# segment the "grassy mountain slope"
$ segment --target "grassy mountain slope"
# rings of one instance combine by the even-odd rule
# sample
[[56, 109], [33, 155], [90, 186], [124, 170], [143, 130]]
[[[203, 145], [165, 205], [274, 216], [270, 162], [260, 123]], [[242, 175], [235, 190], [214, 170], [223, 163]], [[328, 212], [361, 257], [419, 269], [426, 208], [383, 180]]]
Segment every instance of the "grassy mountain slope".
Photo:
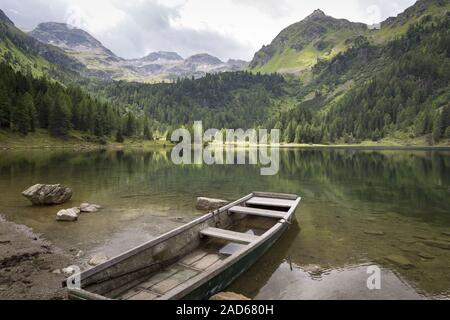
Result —
[[425, 136], [428, 144], [450, 138], [450, 48], [450, 14], [411, 26], [403, 36], [382, 45], [373, 45], [363, 39], [351, 49], [338, 55], [330, 61], [322, 61], [313, 68], [314, 79], [298, 91], [297, 98], [300, 102], [297, 107], [280, 115], [269, 121], [269, 126], [279, 122], [285, 133], [284, 137], [287, 142], [334, 142], [338, 141], [353, 142], [368, 140], [378, 141], [383, 138], [392, 137], [406, 140]]
[[76, 60], [68, 56], [61, 50], [55, 47], [43, 44], [16, 28], [12, 21], [0, 10], [0, 61], [5, 61], [17, 71], [21, 71], [26, 73], [30, 72], [35, 76], [39, 77], [45, 75], [49, 75], [52, 77], [60, 77], [75, 73], [81, 73], [84, 69], [83, 65]]
[[410, 26], [419, 23], [425, 23], [431, 21], [433, 17], [443, 17], [450, 9], [450, 1], [446, 0], [419, 0], [412, 6], [408, 8], [402, 13], [395, 17], [388, 18], [388, 19], [381, 23], [381, 30], [376, 30], [369, 35], [371, 39], [374, 43], [383, 43], [405, 34]]
[[341, 19], [337, 19], [327, 16], [320, 10], [316, 10], [315, 12], [302, 21], [292, 25], [281, 32], [273, 41], [269, 46], [265, 46], [258, 52], [250, 65], [251, 70], [267, 73], [279, 71], [283, 73], [298, 73], [311, 67], [316, 63], [319, 58], [324, 59], [329, 59], [335, 56], [339, 52], [345, 51], [349, 46], [349, 40], [366, 32], [367, 26], [359, 23], [354, 23]]
[[450, 8], [450, 0], [419, 0], [417, 3], [396, 17], [390, 18], [383, 22], [380, 29], [371, 30], [364, 24], [350, 22], [346, 20], [333, 18], [325, 15], [322, 11], [318, 10], [303, 20], [286, 28], [276, 37], [270, 45], [264, 47], [256, 53], [254, 58], [249, 67], [251, 71], [267, 73], [276, 72], [301, 75], [305, 77], [310, 76], [309, 71], [318, 61], [323, 60], [329, 61], [339, 53], [344, 52], [354, 46], [356, 40], [361, 37], [365, 38], [372, 44], [383, 44], [406, 33], [409, 27], [419, 22], [431, 21], [433, 17], [443, 17]]

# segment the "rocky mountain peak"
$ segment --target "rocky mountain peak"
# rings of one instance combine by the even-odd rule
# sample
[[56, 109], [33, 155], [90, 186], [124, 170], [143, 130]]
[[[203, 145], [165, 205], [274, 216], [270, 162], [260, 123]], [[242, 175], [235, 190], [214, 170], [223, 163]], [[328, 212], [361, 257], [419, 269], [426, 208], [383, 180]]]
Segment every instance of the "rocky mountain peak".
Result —
[[190, 57], [186, 59], [186, 63], [199, 64], [205, 64], [218, 65], [224, 63], [219, 59], [218, 58], [206, 53], [201, 53], [203, 54], [197, 54]]
[[322, 11], [323, 10], [317, 9], [311, 14], [306, 18], [317, 18], [326, 17], [326, 14]]
[[142, 59], [143, 60], [150, 62], [152, 62], [160, 60], [175, 61], [180, 61], [184, 59], [179, 55], [179, 54], [175, 52], [159, 51], [157, 52], [153, 52], [149, 54]]
[[69, 25], [65, 23], [50, 22], [46, 22], [40, 24], [32, 31], [28, 34], [42, 42], [47, 43], [53, 44], [61, 46], [65, 46], [69, 48], [74, 48], [82, 46], [88, 48], [97, 48], [102, 47], [102, 44], [88, 33], [85, 31]]

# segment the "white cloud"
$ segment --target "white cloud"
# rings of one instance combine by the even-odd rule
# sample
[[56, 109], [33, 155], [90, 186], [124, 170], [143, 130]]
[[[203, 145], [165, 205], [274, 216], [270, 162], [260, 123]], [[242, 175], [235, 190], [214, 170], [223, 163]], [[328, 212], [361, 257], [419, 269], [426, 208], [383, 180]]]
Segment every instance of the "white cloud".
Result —
[[169, 50], [176, 51], [185, 56], [202, 52], [208, 52], [223, 59], [232, 58], [241, 58], [250, 60], [255, 52], [264, 44], [268, 44], [285, 27], [302, 19], [319, 7], [328, 15], [371, 24], [383, 20], [392, 15], [396, 15], [415, 2], [415, 0], [347, 0], [343, 1], [323, 0], [310, 1], [306, 0], [130, 0], [126, 1], [116, 0], [0, 0], [0, 6], [18, 25], [28, 29], [34, 28], [38, 23], [48, 21], [67, 22], [78, 25], [95, 36], [114, 52], [127, 58], [140, 56], [155, 50]]

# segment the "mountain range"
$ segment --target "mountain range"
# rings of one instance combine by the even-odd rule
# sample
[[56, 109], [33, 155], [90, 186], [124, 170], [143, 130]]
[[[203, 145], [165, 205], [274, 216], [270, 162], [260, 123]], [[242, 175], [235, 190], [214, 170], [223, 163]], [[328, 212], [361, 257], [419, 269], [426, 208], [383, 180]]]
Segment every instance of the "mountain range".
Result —
[[75, 58], [96, 76], [104, 79], [149, 82], [189, 77], [199, 78], [208, 73], [215, 73], [229, 71], [237, 71], [246, 67], [248, 63], [240, 60], [231, 60], [224, 62], [217, 58], [208, 54], [198, 54], [184, 59], [175, 52], [168, 52], [162, 51], [150, 53], [146, 56], [139, 59], [124, 59], [116, 55], [99, 41], [87, 32], [64, 23], [47, 22], [39, 24], [34, 30], [28, 33], [32, 37], [43, 43], [57, 47], [65, 51], [68, 56]]
[[[100, 136], [126, 132], [130, 136], [145, 131], [147, 137], [150, 131], [169, 134], [171, 128], [189, 125], [202, 118], [205, 126], [217, 128], [241, 128], [259, 127], [281, 129], [283, 141], [310, 143], [354, 143], [360, 141], [395, 139], [402, 141], [421, 139], [421, 144], [431, 144], [450, 137], [450, 0], [420, 0], [397, 16], [387, 19], [374, 29], [366, 25], [328, 16], [322, 10], [317, 10], [303, 20], [287, 27], [268, 45], [259, 50], [249, 64], [239, 60], [222, 61], [208, 54], [199, 54], [184, 59], [175, 52], [154, 52], [138, 59], [122, 59], [86, 32], [61, 23], [43, 23], [27, 34], [16, 28], [11, 20], [0, 10], [0, 61], [6, 75], [0, 82], [0, 95], [10, 96], [11, 105], [27, 106], [29, 117], [34, 118], [33, 106], [47, 110], [51, 109], [43, 99], [51, 88], [54, 96], [45, 97], [50, 101], [62, 101], [72, 116], [72, 126], [68, 120], [64, 133], [75, 127]], [[0, 102], [0, 128], [14, 128], [10, 110]], [[89, 109], [89, 98], [80, 99], [82, 90], [94, 98], [98, 111]], [[53, 87], [44, 79], [63, 84], [66, 89]], [[34, 119], [25, 131], [36, 125]], [[48, 119], [43, 115], [43, 123], [48, 126]], [[43, 78], [44, 84], [32, 85]], [[86, 129], [85, 123], [90, 123], [90, 129]], [[9, 80], [17, 76], [16, 82]]]

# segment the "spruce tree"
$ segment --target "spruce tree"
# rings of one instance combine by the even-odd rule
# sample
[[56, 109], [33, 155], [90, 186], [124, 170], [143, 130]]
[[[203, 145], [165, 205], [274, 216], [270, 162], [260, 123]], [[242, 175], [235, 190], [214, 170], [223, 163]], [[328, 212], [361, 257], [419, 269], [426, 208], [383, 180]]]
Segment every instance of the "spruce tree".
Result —
[[144, 138], [148, 140], [152, 140], [152, 135], [150, 131], [149, 125], [147, 120], [144, 120], [144, 129], [143, 134]]
[[123, 131], [121, 127], [122, 126], [120, 126], [116, 133], [116, 142], [121, 143], [123, 143], [124, 142]]
[[136, 132], [136, 122], [132, 112], [128, 112], [128, 114], [125, 131], [125, 135], [129, 137], [134, 136]]
[[29, 125], [29, 130], [33, 133], [38, 125], [38, 118], [36, 110], [33, 99], [33, 98], [29, 92], [25, 93], [23, 98], [28, 112], [30, 124]]
[[294, 142], [298, 144], [301, 143], [302, 136], [301, 138], [302, 133], [302, 129], [300, 124], [298, 125], [297, 126], [295, 132], [295, 138]]
[[67, 138], [69, 134], [71, 127], [71, 121], [70, 104], [68, 96], [64, 93], [60, 92], [57, 97], [56, 101], [53, 107], [50, 111], [49, 122], [49, 131], [53, 136]]
[[2, 82], [0, 82], [0, 128], [10, 128], [10, 112], [11, 106], [10, 99], [9, 99], [6, 87], [4, 86]]
[[21, 96], [15, 104], [15, 107], [12, 108], [11, 116], [11, 120], [13, 129], [25, 135], [31, 130], [30, 108], [31, 108], [30, 104], [32, 104], [32, 99], [28, 92]]

